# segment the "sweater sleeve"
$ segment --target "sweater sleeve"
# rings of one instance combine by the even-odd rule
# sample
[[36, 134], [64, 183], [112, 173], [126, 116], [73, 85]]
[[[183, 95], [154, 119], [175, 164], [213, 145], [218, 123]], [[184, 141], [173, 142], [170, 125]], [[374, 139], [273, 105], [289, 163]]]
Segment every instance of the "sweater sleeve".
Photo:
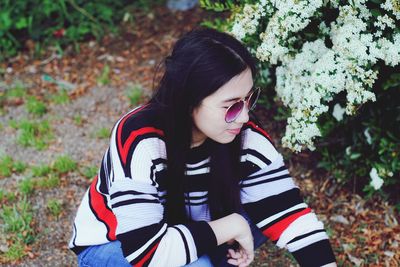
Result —
[[109, 187], [111, 209], [117, 221], [116, 238], [121, 242], [123, 254], [128, 261], [135, 266], [182, 266], [194, 261], [209, 250], [217, 246], [216, 238], [210, 226], [204, 221], [175, 225], [168, 225], [164, 219], [164, 211], [165, 191], [160, 191], [159, 178], [165, 169], [165, 144], [162, 138], [162, 131], [149, 127], [129, 132], [128, 134], [118, 133], [118, 129], [113, 131], [110, 148], [112, 170], [113, 172]]
[[296, 259], [301, 266], [320, 266], [336, 261], [323, 224], [303, 200], [298, 187], [294, 182], [285, 165], [282, 157], [274, 147], [268, 134], [253, 122], [249, 122], [244, 131], [244, 152], [242, 158], [244, 162], [246, 176], [241, 182], [241, 198], [246, 212], [266, 237], [273, 241], [280, 248], [286, 248]]

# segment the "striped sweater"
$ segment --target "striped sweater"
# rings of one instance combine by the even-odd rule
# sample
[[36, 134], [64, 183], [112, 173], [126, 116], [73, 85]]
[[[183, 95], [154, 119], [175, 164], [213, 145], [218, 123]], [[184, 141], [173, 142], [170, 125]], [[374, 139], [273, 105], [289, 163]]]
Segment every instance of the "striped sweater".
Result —
[[[121, 243], [124, 256], [134, 266], [182, 266], [194, 261], [217, 246], [216, 238], [208, 223], [210, 216], [207, 204], [207, 178], [209, 174], [209, 158], [207, 146], [213, 141], [208, 139], [201, 145], [191, 149], [186, 166], [185, 179], [189, 179], [189, 187], [185, 191], [186, 212], [191, 215], [192, 223], [169, 226], [164, 219], [164, 206], [166, 199], [166, 148], [164, 140], [163, 123], [156, 112], [141, 106], [124, 115], [115, 125], [111, 134], [109, 147], [105, 153], [97, 175], [86, 192], [80, 205], [73, 226], [73, 234], [68, 246], [77, 254], [88, 246], [102, 244], [118, 239]], [[303, 201], [298, 188], [289, 174], [282, 157], [274, 147], [267, 133], [250, 120], [242, 129], [243, 144], [241, 158], [241, 164], [245, 174], [240, 182], [241, 198], [245, 211], [266, 237], [273, 241], [278, 247], [288, 249], [302, 266], [318, 266], [335, 261], [323, 224]]]

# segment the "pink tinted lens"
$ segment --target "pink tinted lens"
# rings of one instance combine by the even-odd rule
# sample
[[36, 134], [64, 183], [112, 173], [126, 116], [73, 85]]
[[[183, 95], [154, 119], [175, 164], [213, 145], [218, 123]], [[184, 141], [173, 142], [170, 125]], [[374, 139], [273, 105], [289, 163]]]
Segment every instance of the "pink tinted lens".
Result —
[[238, 116], [242, 110], [244, 105], [244, 103], [243, 101], [239, 101], [234, 104], [227, 110], [225, 119], [227, 123], [232, 122], [238, 117]]

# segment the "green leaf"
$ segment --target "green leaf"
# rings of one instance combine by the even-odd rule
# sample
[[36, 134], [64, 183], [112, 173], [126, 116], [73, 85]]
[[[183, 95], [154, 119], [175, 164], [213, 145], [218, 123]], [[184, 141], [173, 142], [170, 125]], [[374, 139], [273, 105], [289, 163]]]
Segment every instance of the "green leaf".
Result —
[[370, 10], [371, 14], [375, 17], [378, 17], [382, 15], [381, 11], [378, 9], [372, 9]]
[[391, 74], [388, 80], [384, 82], [383, 87], [384, 90], [386, 90], [390, 88], [400, 86], [400, 73], [395, 73]]
[[9, 11], [5, 10], [0, 12], [0, 31], [6, 31], [11, 27], [12, 23], [10, 16]]
[[350, 155], [350, 159], [352, 160], [357, 159], [362, 155], [359, 153], [354, 153]]
[[28, 24], [28, 20], [24, 17], [21, 17], [16, 23], [15, 25], [16, 29], [20, 29], [27, 28]]

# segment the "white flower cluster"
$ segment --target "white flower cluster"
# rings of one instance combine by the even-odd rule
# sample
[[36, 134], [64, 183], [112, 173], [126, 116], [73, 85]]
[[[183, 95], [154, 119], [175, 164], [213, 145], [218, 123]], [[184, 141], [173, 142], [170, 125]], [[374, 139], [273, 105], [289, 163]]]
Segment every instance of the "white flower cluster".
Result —
[[[262, 61], [266, 61], [273, 65], [277, 65], [276, 72], [276, 92], [284, 104], [291, 109], [291, 116], [287, 122], [286, 133], [282, 140], [283, 144], [295, 151], [301, 151], [304, 147], [314, 149], [313, 143], [316, 137], [321, 135], [317, 123], [318, 117], [329, 110], [328, 105], [339, 92], [346, 92], [347, 101], [345, 111], [349, 115], [353, 114], [358, 106], [368, 101], [375, 101], [375, 94], [370, 91], [377, 77], [378, 72], [371, 69], [378, 60], [383, 60], [387, 65], [394, 66], [400, 63], [400, 33], [393, 34], [389, 37], [382, 37], [384, 31], [393, 31], [396, 26], [394, 15], [397, 21], [400, 17], [400, 5], [398, 1], [387, 0], [381, 7], [389, 13], [376, 17], [372, 16], [371, 12], [366, 5], [366, 0], [354, 0], [345, 5], [341, 4], [336, 0], [327, 1], [317, 0], [265, 0], [258, 4], [246, 7], [242, 14], [236, 17], [233, 27], [235, 35], [241, 40], [246, 34], [252, 34], [256, 32], [261, 20], [267, 21], [267, 28], [259, 35], [260, 43], [256, 50], [256, 56]], [[317, 14], [321, 7], [328, 4], [332, 7], [338, 8], [339, 14], [336, 20], [329, 25], [322, 21], [319, 26], [319, 32], [331, 39], [332, 47], [326, 47], [324, 40], [320, 39], [310, 42], [304, 42], [300, 49], [294, 48], [293, 44], [300, 38], [296, 33], [304, 29]], [[340, 121], [343, 117], [343, 109], [339, 106], [335, 106], [334, 113], [335, 118]], [[371, 22], [378, 31], [371, 30]]]
[[400, 2], [397, 0], [386, 0], [385, 3], [381, 4], [381, 8], [385, 9], [384, 10], [392, 12], [395, 16], [397, 20], [400, 20]]
[[377, 190], [381, 188], [384, 182], [382, 178], [378, 175], [378, 172], [376, 168], [372, 168], [369, 174], [371, 179], [370, 184], [375, 190]]
[[246, 35], [255, 33], [261, 17], [266, 15], [266, 12], [264, 8], [265, 2], [264, 0], [263, 3], [251, 4], [246, 4], [243, 9], [241, 13], [237, 14], [231, 33], [239, 40], [243, 39]]
[[333, 116], [337, 121], [341, 121], [343, 118], [344, 112], [345, 114], [346, 109], [344, 109], [341, 105], [337, 103], [338, 104], [335, 104], [332, 115], [333, 115]]
[[277, 62], [282, 60], [291, 50], [291, 46], [296, 39], [291, 34], [298, 32], [306, 27], [310, 23], [310, 18], [314, 16], [317, 9], [321, 7], [323, 3], [322, 0], [299, 1], [294, 0], [281, 1], [277, 0], [270, 3], [276, 10], [275, 12], [269, 20], [266, 28], [264, 32], [260, 34], [261, 43], [257, 50], [256, 56], [263, 61], [268, 61], [272, 64], [277, 64]]

